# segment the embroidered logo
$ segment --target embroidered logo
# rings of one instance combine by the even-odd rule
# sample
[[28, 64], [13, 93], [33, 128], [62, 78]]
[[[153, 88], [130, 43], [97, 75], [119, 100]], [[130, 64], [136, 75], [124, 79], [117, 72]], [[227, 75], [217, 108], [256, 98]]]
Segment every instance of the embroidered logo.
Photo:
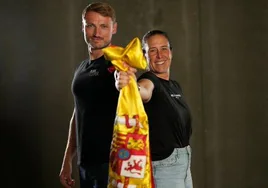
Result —
[[173, 97], [177, 99], [178, 99], [182, 96], [179, 94], [171, 94], [171, 97]]
[[89, 75], [90, 76], [98, 76], [99, 74], [99, 73], [95, 68], [94, 70], [90, 70]]

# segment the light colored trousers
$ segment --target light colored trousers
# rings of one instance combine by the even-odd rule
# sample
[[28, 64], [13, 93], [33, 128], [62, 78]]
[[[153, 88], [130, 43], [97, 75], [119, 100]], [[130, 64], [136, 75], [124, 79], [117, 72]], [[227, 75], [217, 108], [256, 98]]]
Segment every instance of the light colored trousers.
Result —
[[192, 178], [191, 173], [190, 167], [191, 161], [191, 148], [192, 147], [188, 146], [184, 148], [175, 148], [173, 152], [170, 156], [165, 159], [157, 161], [153, 161], [152, 165], [155, 185], [156, 188], [193, 188]]

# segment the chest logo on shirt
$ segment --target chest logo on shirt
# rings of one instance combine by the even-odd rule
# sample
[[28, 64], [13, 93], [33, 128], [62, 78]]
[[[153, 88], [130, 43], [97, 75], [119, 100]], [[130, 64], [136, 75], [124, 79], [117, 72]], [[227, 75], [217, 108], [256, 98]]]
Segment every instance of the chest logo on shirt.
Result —
[[90, 70], [89, 75], [90, 76], [98, 76], [99, 74], [99, 73], [95, 68], [94, 70]]
[[181, 98], [181, 95], [179, 94], [171, 94], [170, 96], [177, 99]]
[[111, 73], [113, 73], [115, 71], [115, 67], [113, 65], [107, 68], [107, 70]]

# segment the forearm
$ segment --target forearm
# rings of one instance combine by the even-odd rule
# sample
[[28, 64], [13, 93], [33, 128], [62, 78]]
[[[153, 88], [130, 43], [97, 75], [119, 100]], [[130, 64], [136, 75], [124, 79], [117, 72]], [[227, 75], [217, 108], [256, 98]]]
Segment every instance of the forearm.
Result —
[[65, 151], [64, 159], [66, 162], [66, 160], [70, 162], [76, 154], [76, 132], [75, 115], [75, 111], [74, 111], [70, 121], [68, 137], [67, 143]]

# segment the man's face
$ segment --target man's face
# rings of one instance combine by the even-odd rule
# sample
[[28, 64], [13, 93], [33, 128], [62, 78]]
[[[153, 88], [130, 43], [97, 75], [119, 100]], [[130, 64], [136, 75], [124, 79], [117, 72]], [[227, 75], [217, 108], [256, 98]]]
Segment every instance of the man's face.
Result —
[[83, 29], [85, 42], [90, 46], [92, 50], [100, 49], [104, 48], [110, 44], [111, 43], [112, 35], [116, 33], [117, 29], [117, 23], [113, 23], [112, 19], [109, 17], [105, 17], [100, 14], [95, 12], [90, 11], [88, 12], [87, 12], [83, 21]]
[[145, 48], [145, 55], [150, 65], [150, 70], [155, 73], [158, 74], [168, 74], [169, 72], [170, 67], [172, 58], [172, 52], [170, 49], [169, 41], [168, 40], [165, 36], [158, 34], [151, 36], [147, 41], [147, 45]]

